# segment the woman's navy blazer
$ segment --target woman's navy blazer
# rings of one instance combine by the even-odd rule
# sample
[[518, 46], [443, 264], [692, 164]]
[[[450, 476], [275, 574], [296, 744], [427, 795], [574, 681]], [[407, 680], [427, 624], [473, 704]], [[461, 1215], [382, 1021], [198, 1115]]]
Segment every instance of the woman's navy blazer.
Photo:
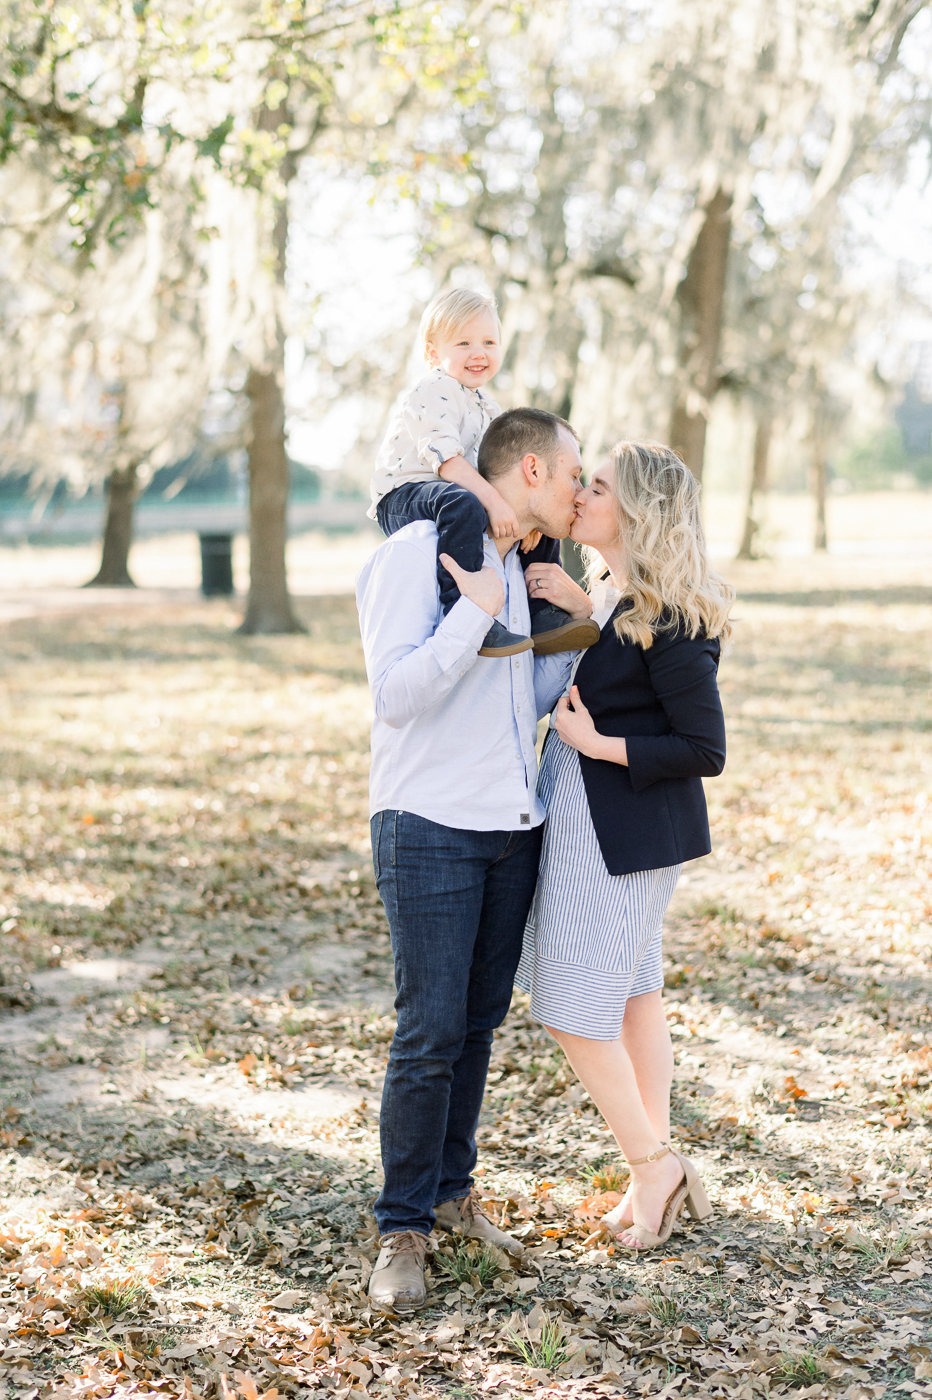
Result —
[[706, 803], [701, 778], [721, 773], [725, 760], [724, 721], [717, 683], [720, 642], [700, 636], [692, 639], [675, 623], [659, 626], [650, 649], [618, 638], [611, 619], [603, 628], [600, 639], [581, 658], [574, 681], [599, 733], [626, 739], [628, 767], [580, 755], [580, 764], [593, 823], [608, 872], [614, 875], [664, 867], [708, 854], [711, 849]]

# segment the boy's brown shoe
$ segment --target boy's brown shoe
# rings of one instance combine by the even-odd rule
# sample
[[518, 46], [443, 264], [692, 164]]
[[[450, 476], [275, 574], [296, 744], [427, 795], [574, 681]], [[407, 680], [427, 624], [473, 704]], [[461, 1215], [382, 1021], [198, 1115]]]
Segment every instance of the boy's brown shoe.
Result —
[[482, 646], [479, 651], [479, 656], [504, 657], [514, 655], [531, 649], [533, 644], [531, 637], [510, 632], [499, 621], [494, 621], [484, 638]]
[[518, 1257], [524, 1253], [524, 1246], [514, 1237], [498, 1228], [482, 1210], [475, 1195], [471, 1194], [464, 1197], [444, 1202], [434, 1208], [436, 1224], [438, 1228], [491, 1244]]
[[599, 640], [600, 630], [597, 623], [590, 618], [575, 619], [551, 604], [532, 615], [532, 642], [535, 655], [547, 655], [562, 651], [586, 649]]
[[410, 1313], [422, 1306], [426, 1298], [424, 1268], [428, 1237], [415, 1231], [404, 1231], [380, 1237], [380, 1252], [369, 1280], [368, 1294], [371, 1304], [380, 1310], [404, 1314]]

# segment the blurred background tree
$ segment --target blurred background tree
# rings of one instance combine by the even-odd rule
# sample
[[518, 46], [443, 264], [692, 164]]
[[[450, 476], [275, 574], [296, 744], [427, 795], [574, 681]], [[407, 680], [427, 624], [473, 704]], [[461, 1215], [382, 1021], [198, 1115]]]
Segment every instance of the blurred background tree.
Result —
[[[422, 301], [446, 281], [484, 283], [503, 307], [507, 356], [495, 388], [504, 402], [543, 404], [575, 420], [591, 461], [622, 433], [668, 437], [702, 477], [718, 422], [732, 425], [712, 465], [746, 500], [740, 552], [749, 557], [764, 549], [763, 499], [773, 481], [809, 481], [815, 502], [815, 547], [826, 546], [828, 477], [846, 463], [861, 481], [889, 481], [908, 459], [920, 476], [926, 452], [891, 451], [883, 424], [919, 353], [901, 323], [929, 317], [932, 294], [917, 255], [890, 254], [882, 213], [913, 190], [917, 249], [932, 220], [919, 194], [928, 178], [932, 25], [926, 0], [612, 0], [540, 0], [533, 5], [223, 0], [198, 8], [146, 0], [0, 0], [0, 143], [7, 321], [15, 354], [0, 374], [6, 432], [0, 461], [43, 484], [110, 479], [108, 529], [100, 580], [127, 582], [131, 506], [144, 475], [197, 445], [202, 405], [210, 389], [241, 393], [249, 479], [251, 572], [244, 631], [295, 630], [285, 568], [289, 435], [316, 458], [326, 437], [339, 439], [347, 472], [364, 479], [389, 404], [413, 369], [408, 352]], [[74, 399], [78, 360], [87, 385], [107, 386], [82, 430], [49, 403]], [[398, 274], [375, 292], [367, 264], [396, 246]]]
[[[85, 272], [107, 247], [142, 239], [183, 171], [191, 232], [233, 246], [216, 261], [229, 273], [223, 286], [215, 275], [198, 368], [214, 367], [235, 351], [250, 409], [246, 437], [250, 492], [251, 582], [242, 631], [263, 633], [300, 630], [288, 593], [285, 566], [288, 466], [285, 445], [285, 292], [290, 188], [300, 164], [338, 110], [343, 129], [360, 119], [341, 102], [345, 94], [357, 106], [357, 84], [368, 79], [402, 106], [417, 83], [418, 64], [429, 63], [433, 81], [443, 72], [446, 92], [457, 93], [472, 64], [470, 45], [438, 6], [342, 3], [213, 3], [193, 13], [188, 5], [114, 0], [73, 4], [5, 3], [0, 10], [8, 71], [0, 80], [0, 153], [14, 177], [19, 168], [41, 173], [54, 189], [47, 206], [16, 221], [24, 229], [61, 220], [71, 231], [75, 266]], [[116, 437], [118, 459], [110, 471], [104, 561], [98, 582], [127, 583], [128, 519], [141, 460], [130, 427], [151, 362], [126, 369], [131, 354], [127, 346], [115, 352], [122, 365]], [[204, 297], [209, 274], [203, 259], [191, 262], [186, 290], [192, 302]], [[175, 431], [176, 396], [164, 399], [165, 442]], [[89, 299], [100, 297], [100, 283], [88, 275], [81, 285]], [[164, 319], [165, 279], [153, 291]]]

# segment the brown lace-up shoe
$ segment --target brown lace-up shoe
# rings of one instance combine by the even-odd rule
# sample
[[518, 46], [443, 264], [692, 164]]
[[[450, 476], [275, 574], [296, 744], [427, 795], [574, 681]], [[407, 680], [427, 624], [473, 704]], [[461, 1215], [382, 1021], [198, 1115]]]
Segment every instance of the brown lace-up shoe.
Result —
[[532, 617], [532, 642], [535, 655], [546, 655], [569, 650], [586, 649], [599, 640], [601, 634], [598, 624], [590, 618], [575, 619], [554, 605], [547, 605]]
[[404, 1231], [380, 1237], [380, 1252], [369, 1280], [368, 1297], [373, 1306], [381, 1310], [404, 1314], [413, 1312], [425, 1302], [426, 1294], [424, 1271], [428, 1237], [415, 1231]]
[[524, 1246], [514, 1237], [496, 1227], [481, 1208], [475, 1195], [471, 1194], [464, 1197], [444, 1202], [434, 1207], [437, 1228], [462, 1234], [468, 1238], [477, 1239], [517, 1256], [524, 1254]]

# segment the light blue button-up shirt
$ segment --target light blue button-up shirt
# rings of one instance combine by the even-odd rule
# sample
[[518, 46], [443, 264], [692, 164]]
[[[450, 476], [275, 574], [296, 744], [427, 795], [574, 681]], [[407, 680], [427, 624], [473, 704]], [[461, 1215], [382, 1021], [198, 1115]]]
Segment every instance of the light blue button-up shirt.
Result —
[[[538, 715], [548, 712], [559, 693], [572, 657], [567, 652], [536, 660], [530, 651], [503, 658], [479, 657], [478, 651], [491, 622], [488, 614], [464, 596], [443, 617], [437, 580], [437, 530], [432, 521], [411, 523], [385, 541], [363, 567], [357, 581], [357, 597], [365, 659], [375, 712], [371, 737], [370, 813], [388, 809], [406, 810], [443, 825], [470, 830], [512, 830], [539, 825], [546, 815], [536, 793], [537, 764], [535, 746]], [[517, 546], [502, 560], [492, 540], [485, 540], [485, 561], [502, 579], [507, 597], [497, 619], [512, 632], [527, 634], [530, 626], [526, 589]]]

